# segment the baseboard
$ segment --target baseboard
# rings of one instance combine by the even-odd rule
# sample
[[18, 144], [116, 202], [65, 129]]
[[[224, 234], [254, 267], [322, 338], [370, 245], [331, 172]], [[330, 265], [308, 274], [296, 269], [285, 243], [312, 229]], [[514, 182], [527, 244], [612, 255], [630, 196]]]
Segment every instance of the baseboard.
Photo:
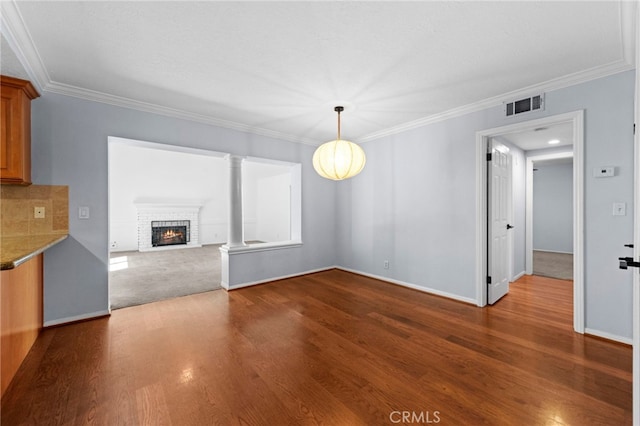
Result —
[[525, 275], [526, 275], [526, 271], [523, 271], [513, 277], [511, 282], [512, 282], [516, 281]]
[[380, 276], [340, 266], [336, 266], [335, 268], [356, 274], [372, 278], [392, 284], [420, 291], [426, 293], [435, 295], [459, 301], [477, 306], [477, 300], [438, 290], [398, 280], [392, 279], [388, 277]]
[[548, 253], [567, 254], [569, 254], [573, 255], [573, 252], [569, 252], [553, 250], [547, 250], [537, 249], [533, 249], [533, 251], [543, 252]]
[[306, 275], [329, 270], [336, 269], [336, 266], [328, 266], [330, 267], [321, 268], [287, 275], [275, 277], [267, 279], [256, 281], [238, 284], [231, 286], [227, 283], [221, 281], [221, 285], [225, 290], [230, 291], [242, 288], [258, 285], [269, 283], [274, 281]]
[[631, 338], [624, 337], [605, 332], [588, 328], [585, 328], [585, 334], [594, 336], [608, 340], [610, 340], [632, 346], [633, 343]]
[[103, 310], [81, 315], [52, 320], [43, 322], [43, 327], [45, 328], [75, 322], [98, 318], [110, 315], [110, 310]]

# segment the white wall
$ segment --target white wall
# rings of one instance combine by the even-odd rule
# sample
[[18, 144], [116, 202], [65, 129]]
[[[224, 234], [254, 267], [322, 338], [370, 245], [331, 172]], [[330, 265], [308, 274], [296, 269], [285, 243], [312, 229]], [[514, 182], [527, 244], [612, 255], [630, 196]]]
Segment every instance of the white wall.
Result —
[[290, 223], [290, 209], [291, 175], [288, 173], [263, 178], [258, 181], [256, 235], [257, 240], [265, 242], [274, 242], [287, 240], [291, 240]]
[[243, 165], [243, 210], [245, 221], [245, 241], [251, 241], [272, 242], [290, 240], [290, 220], [291, 206], [289, 198], [291, 182], [291, 166], [251, 160], [244, 160]]
[[[110, 241], [111, 251], [125, 251], [138, 249], [137, 211], [135, 203], [149, 201], [157, 202], [168, 201], [196, 202], [203, 204], [200, 213], [200, 245], [226, 242], [228, 205], [227, 162], [223, 158], [137, 146], [123, 143], [112, 143], [109, 147], [109, 181]], [[116, 248], [111, 247], [115, 242]]]
[[546, 162], [542, 164], [534, 163], [533, 184], [533, 249], [547, 251], [567, 253], [573, 253], [573, 168], [572, 163], [551, 164]]
[[[519, 122], [580, 110], [585, 110], [585, 276], [585, 325], [587, 330], [626, 340], [632, 336], [631, 274], [618, 270], [617, 257], [633, 234], [633, 116], [634, 70], [548, 92], [545, 97], [545, 109], [510, 118], [504, 117], [500, 106], [435, 123], [362, 144], [367, 156], [367, 165], [362, 173], [349, 181], [338, 183], [337, 243], [340, 265], [349, 269], [383, 277], [429, 291], [475, 303], [476, 221], [476, 132]], [[597, 179], [590, 177], [589, 170], [602, 165], [615, 165], [619, 174], [615, 178]], [[611, 216], [612, 202], [627, 202], [627, 216]], [[390, 260], [390, 269], [384, 269], [383, 261]]]

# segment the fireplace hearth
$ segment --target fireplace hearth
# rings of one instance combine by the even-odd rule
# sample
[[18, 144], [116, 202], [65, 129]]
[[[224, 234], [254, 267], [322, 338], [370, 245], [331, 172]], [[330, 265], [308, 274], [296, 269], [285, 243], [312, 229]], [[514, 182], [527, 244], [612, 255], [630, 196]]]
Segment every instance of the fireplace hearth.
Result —
[[175, 245], [185, 245], [189, 243], [190, 239], [190, 220], [181, 220], [179, 221], [151, 221], [151, 241], [152, 247]]

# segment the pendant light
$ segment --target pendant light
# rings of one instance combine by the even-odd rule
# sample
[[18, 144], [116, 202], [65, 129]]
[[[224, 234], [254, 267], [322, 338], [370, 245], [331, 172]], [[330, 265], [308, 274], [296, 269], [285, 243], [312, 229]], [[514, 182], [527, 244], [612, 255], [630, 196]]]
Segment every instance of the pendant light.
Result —
[[313, 156], [313, 167], [319, 175], [325, 178], [335, 180], [343, 180], [357, 175], [364, 167], [366, 159], [363, 149], [355, 143], [341, 139], [340, 132], [340, 113], [344, 110], [344, 106], [337, 106], [333, 109], [338, 113], [338, 126], [337, 139], [332, 141], [327, 142], [318, 147]]

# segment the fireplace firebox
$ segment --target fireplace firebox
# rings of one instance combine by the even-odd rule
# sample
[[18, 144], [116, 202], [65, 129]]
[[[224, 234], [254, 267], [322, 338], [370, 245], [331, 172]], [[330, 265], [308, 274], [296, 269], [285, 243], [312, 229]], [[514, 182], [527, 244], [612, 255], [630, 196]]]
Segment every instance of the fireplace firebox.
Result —
[[181, 220], [179, 221], [151, 221], [151, 242], [153, 247], [172, 245], [187, 244], [190, 240], [190, 220]]

